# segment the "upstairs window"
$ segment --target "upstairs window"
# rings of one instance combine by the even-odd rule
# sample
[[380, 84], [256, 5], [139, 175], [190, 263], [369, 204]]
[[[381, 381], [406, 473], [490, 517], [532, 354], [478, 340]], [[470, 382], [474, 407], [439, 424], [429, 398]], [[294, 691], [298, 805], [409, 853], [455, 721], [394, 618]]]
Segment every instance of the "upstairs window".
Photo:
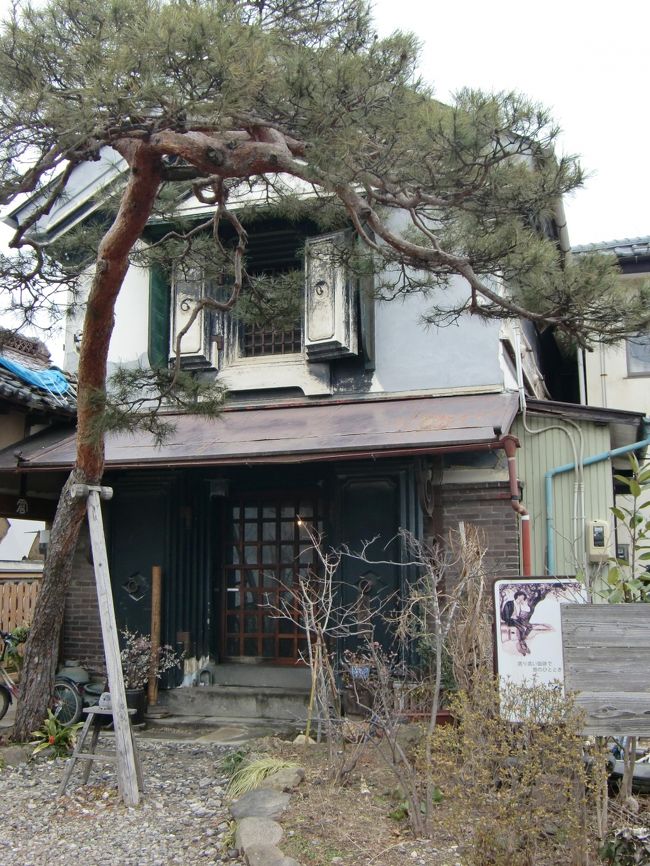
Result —
[[[307, 368], [340, 358], [361, 355], [370, 369], [374, 355], [374, 304], [372, 286], [362, 286], [362, 278], [350, 273], [347, 254], [352, 248], [352, 236], [347, 230], [318, 236], [312, 223], [306, 222], [294, 223], [278, 220], [258, 220], [249, 225], [245, 262], [248, 284], [243, 286], [241, 299], [235, 311], [225, 314], [206, 307], [200, 310], [181, 341], [181, 365], [188, 370], [223, 370], [252, 364], [257, 360], [275, 357], [285, 365], [292, 363]], [[203, 297], [227, 298], [230, 293], [227, 276], [223, 281], [206, 280], [200, 269], [180, 271], [170, 285], [161, 272], [152, 268], [150, 284], [150, 329], [149, 356], [152, 367], [174, 362], [177, 336], [188, 323], [198, 301]], [[269, 286], [263, 285], [268, 276]]]
[[640, 334], [626, 339], [628, 376], [650, 376], [650, 334]]
[[[246, 270], [254, 285], [243, 286], [243, 294], [250, 296], [254, 289], [255, 280], [267, 277], [274, 279], [296, 272], [303, 274], [305, 233], [296, 226], [280, 226], [273, 228], [250, 233], [246, 253]], [[289, 305], [295, 310], [295, 320], [286, 327], [276, 327], [271, 322], [267, 325], [240, 322], [237, 335], [240, 356], [246, 358], [274, 355], [301, 354], [303, 347], [303, 297], [294, 297], [298, 293], [303, 294], [304, 280], [300, 279], [300, 284], [293, 293], [293, 303]]]
[[281, 355], [298, 353], [302, 351], [302, 324], [300, 321], [293, 329], [280, 331], [249, 324], [242, 326], [241, 345], [243, 357], [256, 357], [270, 355]]

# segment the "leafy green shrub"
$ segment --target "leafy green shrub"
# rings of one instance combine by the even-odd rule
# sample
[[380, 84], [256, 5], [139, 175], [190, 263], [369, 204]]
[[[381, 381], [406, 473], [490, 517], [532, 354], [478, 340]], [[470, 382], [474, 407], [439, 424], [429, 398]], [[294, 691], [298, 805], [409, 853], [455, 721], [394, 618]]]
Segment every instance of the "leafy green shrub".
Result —
[[636, 455], [629, 456], [630, 468], [630, 475], [614, 475], [619, 483], [626, 488], [627, 504], [621, 503], [611, 509], [617, 519], [628, 531], [630, 543], [629, 561], [614, 559], [610, 560], [610, 567], [607, 576], [605, 595], [609, 603], [637, 603], [650, 602], [650, 574], [646, 569], [650, 561], [650, 515], [646, 511], [650, 501], [648, 497], [650, 490], [650, 465], [641, 466]]
[[29, 634], [29, 626], [20, 626], [13, 629], [11, 633], [11, 641], [7, 643], [6, 656], [6, 662], [8, 670], [13, 671], [20, 671], [22, 667], [23, 661], [22, 653], [19, 648], [26, 641]]
[[609, 866], [639, 866], [650, 863], [650, 829], [645, 827], [628, 828], [612, 831], [606, 839], [605, 844], [600, 853], [603, 860]]
[[76, 732], [83, 726], [84, 722], [79, 722], [73, 725], [64, 726], [52, 712], [49, 708], [48, 714], [40, 729], [31, 733], [35, 738], [30, 745], [34, 746], [32, 754], [36, 755], [47, 750], [50, 757], [54, 758], [67, 756], [72, 750], [76, 741]]
[[220, 767], [228, 776], [232, 776], [241, 766], [245, 759], [248, 753], [248, 749], [244, 748], [240, 748], [227, 754], [220, 762]]

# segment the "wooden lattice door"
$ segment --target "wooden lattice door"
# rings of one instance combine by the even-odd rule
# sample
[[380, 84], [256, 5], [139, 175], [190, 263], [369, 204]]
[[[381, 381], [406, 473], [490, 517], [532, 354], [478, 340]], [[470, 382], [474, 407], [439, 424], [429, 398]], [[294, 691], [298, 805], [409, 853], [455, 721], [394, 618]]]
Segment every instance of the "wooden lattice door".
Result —
[[294, 664], [305, 646], [304, 634], [300, 628], [277, 613], [283, 601], [291, 603], [294, 587], [300, 574], [307, 575], [316, 565], [316, 554], [305, 530], [297, 518], [321, 531], [321, 517], [316, 496], [303, 494], [247, 497], [231, 500], [226, 508], [224, 535], [224, 601], [222, 653], [226, 659], [252, 659]]

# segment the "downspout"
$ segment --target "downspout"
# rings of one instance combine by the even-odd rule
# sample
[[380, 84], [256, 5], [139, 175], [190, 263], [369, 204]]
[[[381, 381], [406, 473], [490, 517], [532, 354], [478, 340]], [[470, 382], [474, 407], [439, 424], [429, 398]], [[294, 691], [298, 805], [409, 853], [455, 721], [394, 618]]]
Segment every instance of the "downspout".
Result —
[[581, 405], [587, 405], [588, 401], [585, 370], [585, 350], [580, 347], [577, 351], [578, 379], [579, 383], [579, 401]]
[[[576, 463], [570, 463], [553, 468], [545, 473], [546, 534], [547, 552], [547, 571], [552, 576], [555, 572], [554, 511], [553, 480], [556, 475], [572, 471], [576, 468]], [[645, 418], [643, 424], [643, 432], [646, 434], [645, 438], [629, 445], [606, 451], [590, 457], [585, 458], [582, 462], [584, 467], [613, 459], [619, 456], [650, 447], [650, 435], [647, 435], [650, 428], [650, 418]]]
[[607, 386], [607, 372], [605, 347], [602, 343], [599, 348], [600, 364], [600, 374], [601, 396], [601, 406], [604, 408], [608, 408]]
[[531, 541], [530, 515], [526, 508], [522, 505], [519, 490], [516, 465], [516, 450], [519, 443], [515, 436], [507, 435], [502, 438], [503, 447], [507, 457], [511, 507], [520, 517], [520, 525], [522, 552], [522, 576], [530, 576], [532, 572]]

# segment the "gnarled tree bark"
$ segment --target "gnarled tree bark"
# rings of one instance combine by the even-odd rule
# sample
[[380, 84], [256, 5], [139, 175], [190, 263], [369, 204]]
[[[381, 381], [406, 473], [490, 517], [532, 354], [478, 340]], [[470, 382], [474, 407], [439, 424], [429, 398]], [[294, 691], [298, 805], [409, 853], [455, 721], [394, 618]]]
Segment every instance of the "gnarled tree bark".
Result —
[[79, 384], [78, 399], [77, 462], [62, 491], [52, 528], [42, 583], [35, 609], [32, 628], [26, 644], [19, 701], [13, 738], [23, 742], [40, 726], [50, 701], [58, 655], [65, 599], [70, 583], [73, 555], [86, 511], [86, 500], [73, 500], [68, 493], [73, 483], [98, 484], [104, 470], [104, 441], [97, 423], [104, 410], [108, 350], [114, 322], [114, 307], [129, 264], [129, 253], [147, 223], [161, 182], [162, 166], [158, 157], [143, 144], [130, 142], [121, 151], [130, 164], [131, 172], [116, 218], [103, 239], [98, 250], [95, 272], [87, 302], [78, 372]]

